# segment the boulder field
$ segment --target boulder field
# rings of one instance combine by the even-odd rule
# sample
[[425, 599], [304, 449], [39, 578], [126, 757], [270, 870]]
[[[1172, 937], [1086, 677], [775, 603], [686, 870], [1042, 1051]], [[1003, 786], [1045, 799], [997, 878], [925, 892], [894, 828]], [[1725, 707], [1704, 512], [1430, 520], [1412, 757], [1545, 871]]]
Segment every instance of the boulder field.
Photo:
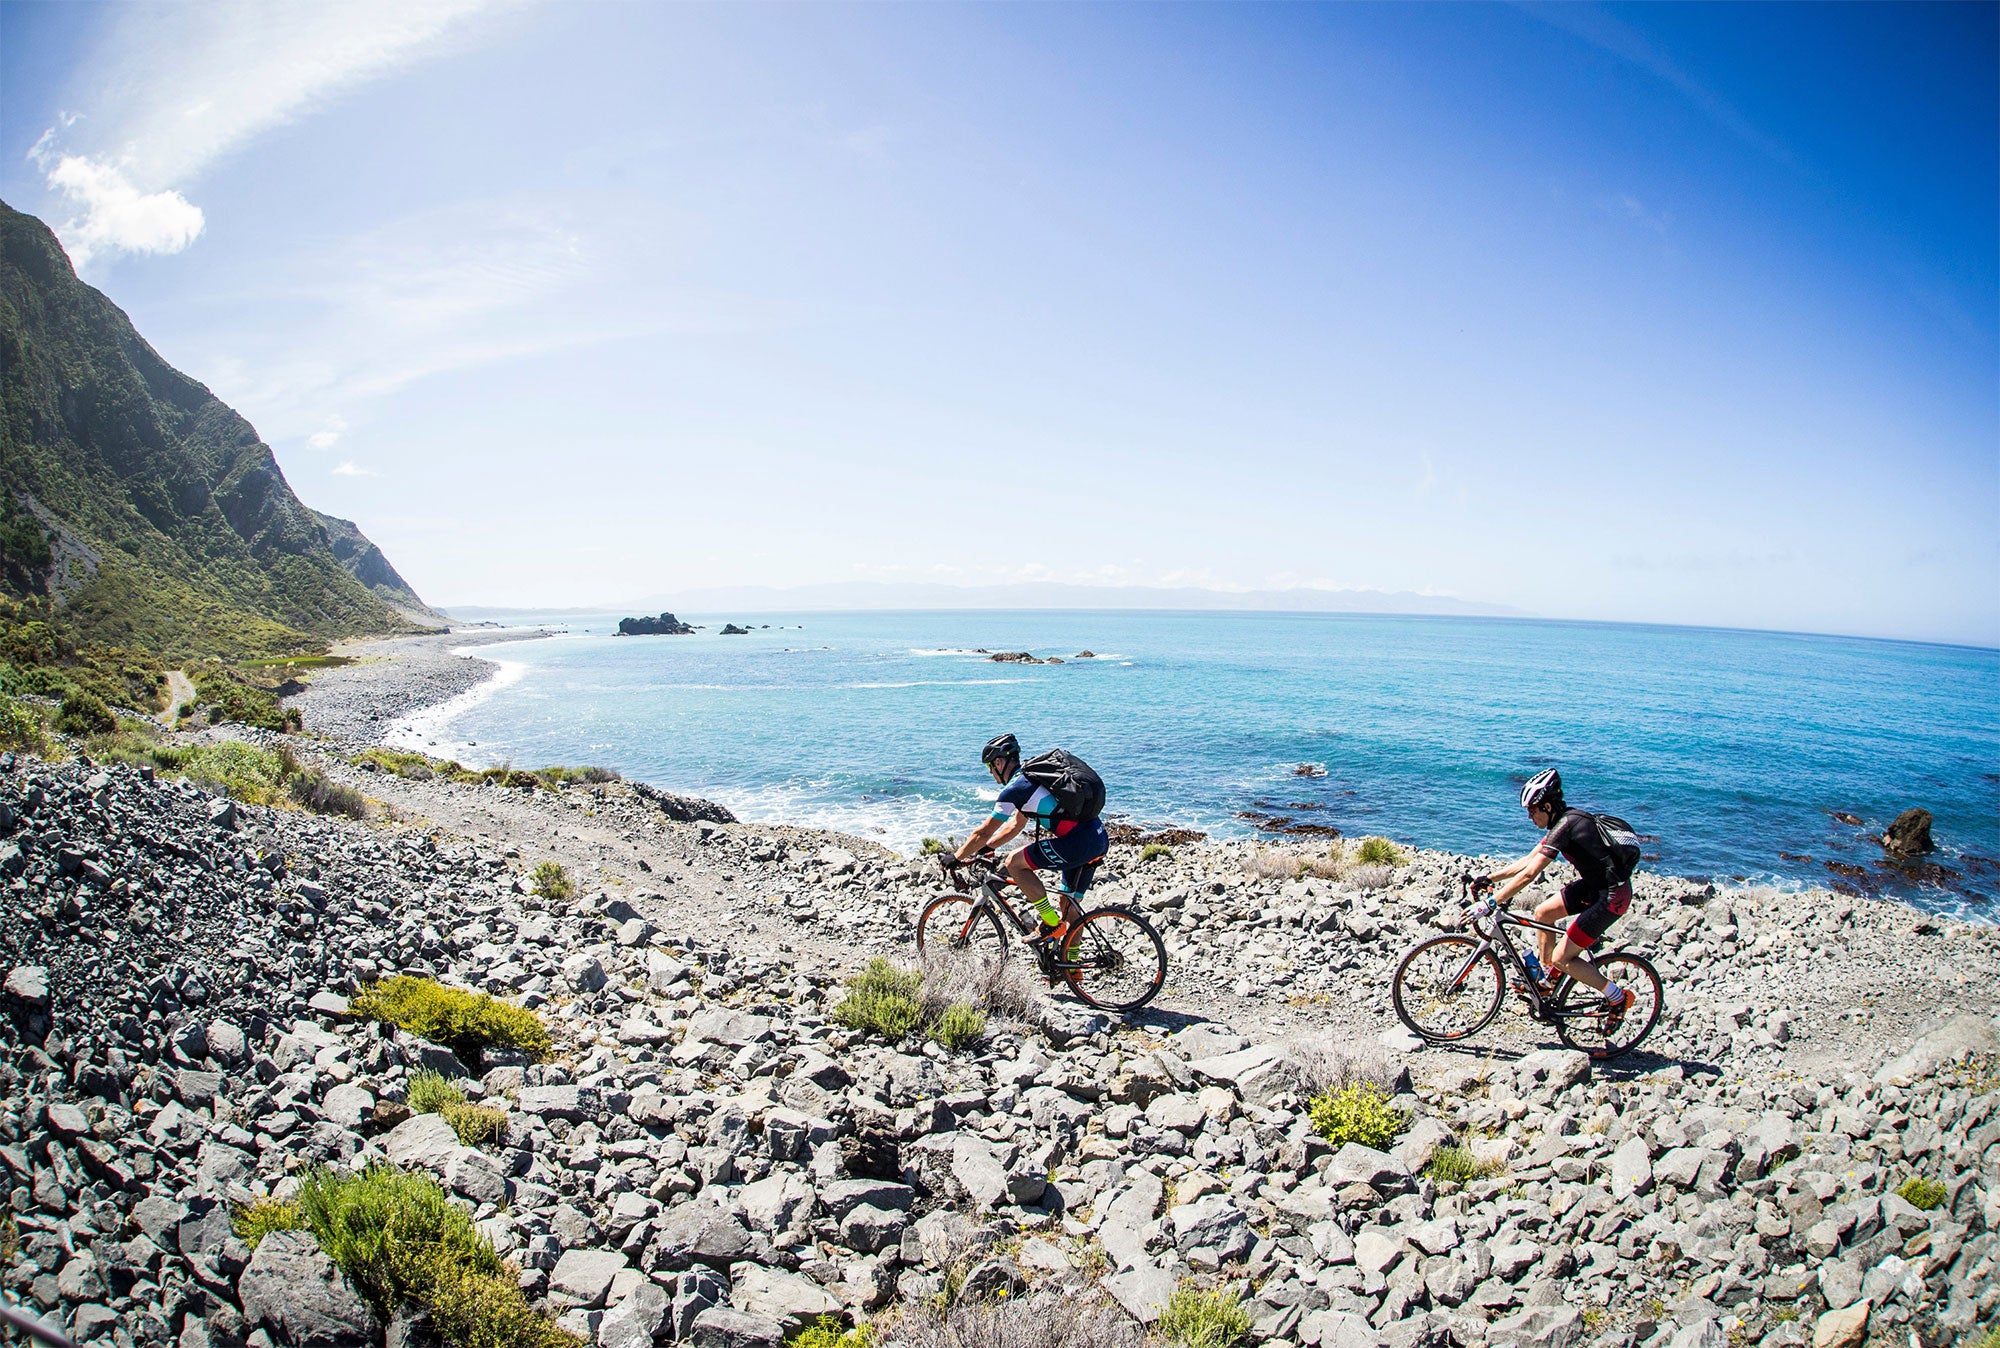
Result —
[[[1460, 1053], [1405, 1045], [1382, 1010], [1390, 968], [1412, 939], [1456, 919], [1451, 879], [1470, 859], [1418, 853], [1406, 866], [1300, 878], [1249, 844], [1114, 853], [1104, 892], [1141, 906], [1168, 931], [1175, 972], [1160, 1005], [1121, 1023], [1060, 996], [1014, 995], [968, 1048], [881, 1040], [835, 1021], [845, 979], [874, 953], [909, 960], [909, 925], [934, 873], [859, 841], [761, 825], [678, 819], [656, 799], [615, 783], [533, 792], [365, 775], [304, 740], [298, 751], [393, 804], [375, 823], [241, 804], [135, 768], [0, 758], [0, 1292], [78, 1342], [212, 1348], [416, 1344], [432, 1332], [414, 1308], [371, 1307], [306, 1231], [275, 1231], [251, 1251], [231, 1226], [239, 1207], [291, 1193], [311, 1167], [389, 1164], [435, 1178], [511, 1266], [531, 1304], [585, 1342], [776, 1345], [825, 1314], [875, 1322], [885, 1343], [938, 1344], [951, 1316], [982, 1318], [991, 1342], [1145, 1343], [1177, 1288], [1220, 1289], [1241, 1299], [1250, 1342], [1365, 1347], [1720, 1348], [1752, 1341], [1831, 1348], [1973, 1343], [2000, 1314], [2000, 1045], [1993, 1022], [1994, 931], [1868, 900], [1724, 891], [1682, 880], [1649, 880], [1621, 937], [1659, 957], [1671, 1011], [1639, 1054], [1596, 1064], [1519, 1015]], [[428, 977], [535, 1009], [553, 1034], [552, 1054], [458, 1051], [352, 1012], [360, 988], [392, 973]], [[1311, 1126], [1309, 1098], [1346, 1080], [1378, 1083], [1398, 1126], [1379, 1146], [1329, 1141]], [[500, 1121], [477, 1145], [407, 1101], [417, 1071], [439, 1073]], [[531, 893], [530, 867], [563, 858], [584, 884], [561, 901]]]

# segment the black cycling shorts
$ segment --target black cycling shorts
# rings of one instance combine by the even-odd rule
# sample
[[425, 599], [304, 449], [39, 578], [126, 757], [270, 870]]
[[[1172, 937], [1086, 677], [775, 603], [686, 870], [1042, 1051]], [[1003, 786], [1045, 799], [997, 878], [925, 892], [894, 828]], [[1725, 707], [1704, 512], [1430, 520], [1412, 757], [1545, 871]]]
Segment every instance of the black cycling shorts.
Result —
[[1567, 930], [1568, 939], [1580, 949], [1588, 950], [1603, 936], [1611, 925], [1628, 910], [1632, 895], [1630, 880], [1604, 887], [1578, 878], [1563, 886], [1562, 897], [1566, 913], [1573, 919]]

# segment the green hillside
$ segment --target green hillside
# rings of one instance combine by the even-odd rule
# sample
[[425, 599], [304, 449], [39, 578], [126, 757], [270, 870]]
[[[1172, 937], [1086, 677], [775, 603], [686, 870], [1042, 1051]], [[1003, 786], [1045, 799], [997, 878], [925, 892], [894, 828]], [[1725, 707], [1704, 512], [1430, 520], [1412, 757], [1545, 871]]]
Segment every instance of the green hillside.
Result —
[[318, 515], [299, 501], [253, 427], [200, 384], [168, 366], [103, 294], [79, 280], [52, 232], [41, 221], [0, 204], [0, 596], [0, 639], [17, 665], [33, 650], [59, 647], [71, 659], [116, 651], [127, 665], [220, 658], [226, 661], [314, 652], [343, 636], [411, 631], [442, 624], [354, 525]]
[[270, 450], [247, 422], [198, 383], [166, 365], [106, 296], [79, 281], [52, 233], [40, 221], [0, 204], [0, 482], [16, 521], [29, 511], [54, 535], [56, 557], [18, 592], [49, 592], [80, 638], [172, 655], [285, 653], [320, 648], [329, 638], [408, 629], [414, 625], [343, 568], [319, 518], [294, 497]]

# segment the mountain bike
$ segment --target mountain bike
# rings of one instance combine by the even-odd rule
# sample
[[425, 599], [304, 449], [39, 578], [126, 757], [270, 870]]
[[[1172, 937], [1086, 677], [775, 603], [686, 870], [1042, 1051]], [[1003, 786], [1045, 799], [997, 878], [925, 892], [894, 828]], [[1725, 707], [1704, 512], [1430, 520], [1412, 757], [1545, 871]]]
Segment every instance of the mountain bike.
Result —
[[[1562, 935], [1564, 930], [1501, 909], [1491, 899], [1479, 902], [1467, 913], [1472, 934], [1447, 934], [1421, 942], [1406, 954], [1395, 972], [1391, 995], [1397, 1015], [1411, 1031], [1433, 1044], [1463, 1040], [1485, 1028], [1500, 1011], [1510, 982], [1522, 993], [1532, 1016], [1553, 1024], [1563, 1043], [1601, 1060], [1619, 1057], [1644, 1041], [1664, 1008], [1663, 982], [1648, 960], [1630, 951], [1593, 952], [1587, 957], [1600, 974], [1633, 994], [1634, 1001], [1620, 1014], [1608, 1011], [1597, 991], [1557, 970], [1545, 989], [1532, 978], [1507, 929], [1511, 927]], [[1479, 892], [1472, 875], [1460, 877], [1461, 894]]]
[[1148, 920], [1128, 908], [1109, 906], [1085, 910], [1079, 902], [1096, 868], [1086, 867], [1076, 887], [1051, 889], [1066, 917], [1066, 930], [1058, 937], [1031, 941], [1043, 926], [1032, 910], [1024, 917], [1003, 896], [1013, 882], [988, 851], [946, 872], [956, 889], [928, 901], [917, 921], [916, 940], [919, 957], [976, 961], [989, 975], [1007, 960], [1009, 926], [1033, 954], [1042, 975], [1050, 984], [1064, 983], [1086, 1004], [1106, 1011], [1129, 1012], [1145, 1006], [1162, 988], [1168, 963], [1163, 939]]

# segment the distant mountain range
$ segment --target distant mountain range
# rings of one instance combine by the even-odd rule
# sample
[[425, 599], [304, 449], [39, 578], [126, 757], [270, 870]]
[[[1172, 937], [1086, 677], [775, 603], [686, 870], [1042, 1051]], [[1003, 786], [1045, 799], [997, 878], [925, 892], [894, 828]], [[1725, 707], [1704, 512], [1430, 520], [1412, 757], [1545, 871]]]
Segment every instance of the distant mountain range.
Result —
[[[651, 613], [666, 609], [685, 614], [734, 614], [886, 609], [921, 610], [984, 609], [1109, 609], [1366, 613], [1531, 617], [1531, 613], [1509, 606], [1405, 591], [1313, 589], [1309, 588], [1233, 591], [1187, 587], [1097, 586], [1045, 583], [975, 586], [907, 583], [839, 582], [797, 587], [721, 587], [655, 594], [618, 608], [580, 607], [569, 611], [578, 615]], [[468, 620], [502, 620], [528, 610], [456, 605], [449, 611]]]
[[444, 626], [356, 526], [303, 506], [252, 426], [199, 383], [167, 365], [105, 295], [80, 281], [52, 232], [41, 221], [0, 204], [0, 588], [13, 598], [46, 597], [78, 640], [175, 656], [279, 654], [318, 648], [339, 637]]

